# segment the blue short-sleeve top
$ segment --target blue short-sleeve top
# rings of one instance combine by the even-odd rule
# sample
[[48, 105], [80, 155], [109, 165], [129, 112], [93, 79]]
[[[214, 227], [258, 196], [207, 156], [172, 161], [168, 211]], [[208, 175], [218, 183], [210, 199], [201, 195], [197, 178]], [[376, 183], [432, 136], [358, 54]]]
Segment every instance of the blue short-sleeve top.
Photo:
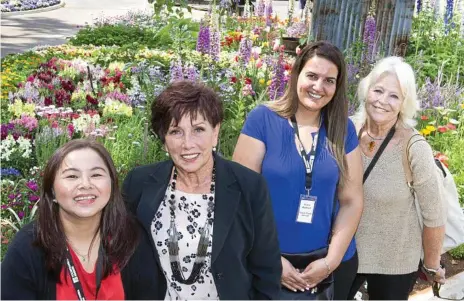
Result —
[[[328, 237], [330, 229], [332, 210], [339, 177], [339, 169], [335, 159], [327, 146], [327, 133], [323, 122], [319, 132], [319, 137], [313, 169], [313, 174], [311, 194], [317, 197], [311, 224], [296, 222], [300, 199], [300, 195], [305, 193], [305, 170], [304, 163], [297, 149], [295, 142], [294, 130], [287, 120], [262, 104], [250, 112], [241, 133], [264, 142], [266, 150], [262, 164], [262, 174], [266, 179], [269, 189], [276, 222], [281, 252], [291, 254], [309, 252], [327, 246]], [[348, 127], [345, 142], [346, 154], [352, 151], [359, 145], [354, 124], [348, 118]], [[356, 250], [355, 242], [353, 238], [343, 259], [345, 261], [351, 258]], [[339, 203], [336, 199], [337, 211]]]

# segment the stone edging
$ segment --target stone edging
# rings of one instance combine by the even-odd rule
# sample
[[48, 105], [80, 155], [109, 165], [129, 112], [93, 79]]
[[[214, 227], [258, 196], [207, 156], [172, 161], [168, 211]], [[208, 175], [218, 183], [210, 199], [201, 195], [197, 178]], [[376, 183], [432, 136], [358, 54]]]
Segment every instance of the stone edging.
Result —
[[65, 6], [65, 0], [60, 0], [62, 1], [58, 4], [51, 6], [41, 8], [30, 10], [21, 11], [9, 12], [1, 12], [1, 15], [4, 16], [12, 16], [30, 14], [44, 12], [55, 10]]

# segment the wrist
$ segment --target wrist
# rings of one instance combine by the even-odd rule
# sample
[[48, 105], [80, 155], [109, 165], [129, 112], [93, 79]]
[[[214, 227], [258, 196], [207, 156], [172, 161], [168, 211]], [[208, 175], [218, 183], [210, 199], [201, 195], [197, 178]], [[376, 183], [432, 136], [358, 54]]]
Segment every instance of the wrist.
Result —
[[438, 275], [441, 268], [442, 268], [440, 264], [436, 267], [430, 267], [424, 264], [422, 264], [421, 269], [424, 273], [428, 274], [430, 277], [434, 277]]
[[441, 265], [440, 262], [440, 258], [435, 259], [437, 260], [428, 260], [424, 259], [424, 262], [422, 264], [423, 267], [430, 269], [435, 269], [435, 270], [439, 269]]
[[341, 261], [328, 256], [327, 255], [324, 259], [324, 260], [330, 268], [331, 272], [332, 272], [339, 266]]
[[327, 271], [326, 270], [327, 274], [327, 276], [328, 278], [333, 271], [326, 257], [325, 258], [324, 256], [323, 261], [326, 267]]

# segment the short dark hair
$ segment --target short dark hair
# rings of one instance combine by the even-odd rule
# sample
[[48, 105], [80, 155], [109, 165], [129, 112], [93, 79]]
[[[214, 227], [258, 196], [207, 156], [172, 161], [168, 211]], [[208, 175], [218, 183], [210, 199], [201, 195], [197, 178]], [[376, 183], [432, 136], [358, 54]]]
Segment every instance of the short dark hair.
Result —
[[172, 83], [156, 98], [151, 107], [151, 122], [153, 131], [164, 144], [166, 134], [173, 120], [174, 124], [178, 124], [184, 115], [189, 115], [191, 119], [195, 119], [199, 112], [214, 128], [223, 121], [224, 115], [222, 102], [216, 92], [202, 83], [185, 80], [180, 80]]
[[116, 265], [120, 270], [125, 266], [135, 250], [138, 240], [136, 220], [127, 212], [118, 184], [118, 175], [111, 156], [103, 145], [92, 139], [75, 139], [67, 143], [55, 151], [45, 167], [42, 184], [41, 197], [38, 208], [37, 235], [36, 244], [44, 250], [47, 269], [59, 280], [59, 276], [66, 257], [66, 238], [59, 214], [59, 205], [53, 201], [54, 197], [53, 187], [57, 172], [66, 156], [75, 150], [90, 149], [96, 152], [102, 159], [108, 169], [111, 180], [111, 193], [109, 202], [103, 209], [99, 228], [104, 249], [103, 256], [103, 278], [107, 277]]

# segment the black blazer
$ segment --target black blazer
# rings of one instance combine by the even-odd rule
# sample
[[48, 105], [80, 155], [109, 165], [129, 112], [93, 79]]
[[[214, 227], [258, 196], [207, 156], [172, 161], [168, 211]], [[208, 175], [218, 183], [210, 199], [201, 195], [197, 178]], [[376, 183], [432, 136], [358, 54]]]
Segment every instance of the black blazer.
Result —
[[[261, 175], [238, 164], [224, 159], [215, 154], [216, 166], [216, 188], [212, 253], [212, 272], [220, 299], [278, 299], [281, 287], [280, 282], [282, 270], [280, 252], [274, 218], [267, 187], [264, 179]], [[169, 183], [174, 162], [170, 160], [159, 163], [135, 168], [129, 173], [124, 182], [123, 192], [130, 210], [135, 213], [147, 232], [151, 235], [151, 225], [159, 206], [162, 201]], [[151, 242], [158, 262], [158, 266], [161, 267], [153, 238]], [[166, 280], [158, 287], [163, 290], [161, 296], [166, 293]], [[163, 275], [162, 271], [157, 271], [157, 275]]]
[[[15, 236], [13, 241], [9, 246], [3, 262], [1, 264], [1, 300], [56, 300], [56, 289], [57, 279], [47, 271], [45, 264], [45, 255], [43, 250], [33, 244], [37, 237], [36, 224], [32, 222], [21, 229]], [[140, 238], [138, 246], [128, 263], [121, 271], [121, 277], [124, 290], [125, 298], [129, 300], [150, 300], [160, 298], [159, 291], [156, 286], [159, 282], [151, 271], [144, 268], [148, 265], [157, 265], [153, 255], [151, 245], [145, 232], [139, 226]]]

